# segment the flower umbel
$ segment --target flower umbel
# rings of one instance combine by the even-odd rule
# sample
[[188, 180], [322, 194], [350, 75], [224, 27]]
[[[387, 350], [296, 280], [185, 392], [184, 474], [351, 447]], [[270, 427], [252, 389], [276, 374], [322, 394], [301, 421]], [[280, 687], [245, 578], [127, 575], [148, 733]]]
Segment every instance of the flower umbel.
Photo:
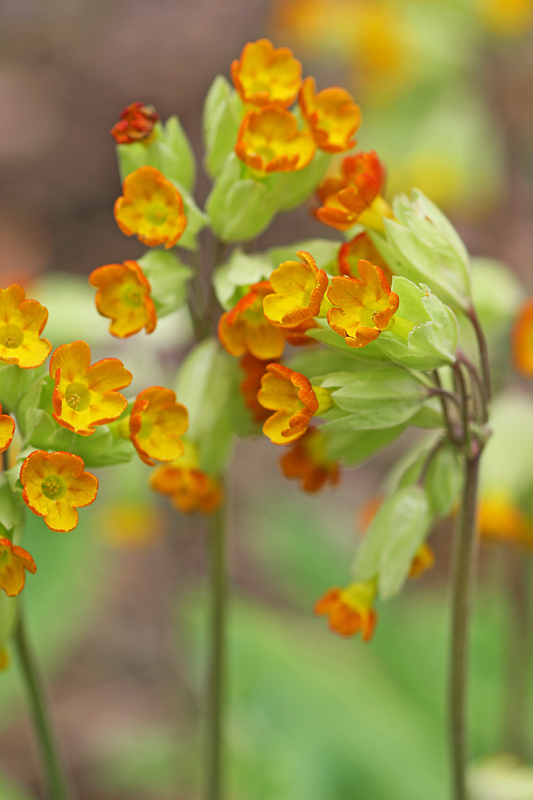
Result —
[[374, 581], [367, 583], [353, 583], [345, 588], [336, 587], [329, 590], [316, 602], [314, 610], [316, 615], [329, 615], [329, 626], [332, 631], [344, 637], [350, 637], [361, 631], [363, 641], [368, 641], [372, 638], [377, 620], [377, 615], [373, 608], [373, 604], [376, 593], [375, 583]]
[[361, 123], [361, 112], [359, 106], [355, 104], [351, 95], [344, 89], [337, 87], [332, 87], [316, 93], [316, 83], [314, 78], [308, 77], [304, 81], [299, 94], [299, 104], [303, 115], [311, 130], [314, 139], [319, 148], [327, 152], [334, 153], [344, 152], [355, 146], [354, 136]]
[[50, 374], [56, 383], [53, 393], [53, 416], [59, 424], [79, 434], [86, 436], [93, 434], [96, 425], [105, 424], [116, 420], [128, 405], [126, 399], [118, 390], [128, 386], [132, 379], [131, 373], [125, 369], [121, 361], [115, 358], [106, 358], [90, 366], [91, 354], [89, 345], [82, 340], [59, 346], [53, 353], [50, 364]]
[[326, 451], [326, 436], [317, 428], [309, 427], [303, 436], [293, 443], [289, 451], [282, 456], [279, 463], [286, 478], [299, 480], [302, 490], [308, 493], [316, 493], [328, 483], [332, 485], [337, 485], [340, 477], [338, 462], [328, 457]]
[[299, 171], [309, 164], [315, 154], [316, 146], [310, 134], [306, 131], [298, 131], [297, 120], [292, 113], [284, 109], [271, 106], [266, 106], [260, 110], [247, 112], [240, 126], [235, 149], [238, 158], [254, 170], [266, 173], [281, 171]]
[[151, 287], [140, 266], [134, 261], [126, 261], [122, 264], [108, 264], [94, 270], [89, 277], [89, 283], [98, 290], [95, 300], [98, 312], [103, 316], [111, 319], [110, 333], [119, 338], [125, 338], [138, 332], [144, 327], [147, 333], [153, 332], [157, 323], [157, 317], [154, 303], [150, 295]]
[[113, 127], [110, 132], [117, 144], [129, 144], [135, 142], [141, 141], [147, 144], [151, 141], [154, 126], [159, 117], [153, 108], [141, 102], [134, 102], [128, 106], [120, 113], [119, 120]]
[[138, 395], [132, 409], [129, 421], [130, 437], [142, 461], [149, 466], [154, 466], [155, 460], [162, 461], [173, 461], [183, 454], [184, 448], [181, 438], [188, 428], [188, 416], [187, 409], [181, 404], [176, 402], [176, 395], [174, 391], [153, 385]]
[[98, 487], [98, 480], [93, 474], [84, 471], [84, 462], [79, 456], [60, 451], [48, 453], [42, 449], [30, 454], [22, 464], [20, 478], [23, 488], [23, 500], [33, 513], [44, 518], [45, 523], [51, 530], [62, 532], [73, 530], [78, 523], [78, 513], [76, 508], [87, 506], [95, 500]]
[[46, 324], [48, 317], [48, 310], [35, 300], [25, 298], [25, 292], [23, 288], [14, 284], [5, 289], [0, 289], [0, 361], [10, 364], [16, 364], [20, 367], [26, 369], [37, 367], [42, 365], [52, 349], [51, 343], [45, 338], [39, 338]]
[[233, 82], [242, 100], [246, 103], [258, 106], [273, 105], [284, 107], [290, 106], [296, 98], [301, 84], [301, 77], [302, 65], [293, 55], [290, 49], [285, 47], [275, 49], [272, 43], [265, 38], [245, 45], [239, 60], [234, 60], [231, 65], [231, 74]]
[[263, 302], [266, 297], [272, 294], [273, 289], [269, 281], [263, 281], [251, 286], [249, 290], [230, 311], [224, 313], [220, 318], [218, 330], [220, 341], [228, 352], [235, 356], [242, 356], [245, 352], [249, 352], [256, 358], [262, 360], [273, 360], [281, 357], [285, 344], [285, 338], [283, 332], [271, 324], [265, 316], [263, 309]]
[[321, 310], [321, 306], [328, 284], [328, 278], [324, 270], [318, 269], [312, 256], [304, 251], [300, 251], [296, 254], [302, 261], [288, 261], [283, 263], [271, 273], [270, 280], [273, 291], [264, 298], [263, 305], [265, 315], [272, 324], [282, 327], [294, 327], [318, 315]]
[[123, 195], [116, 200], [114, 208], [115, 219], [122, 232], [129, 236], [135, 234], [140, 241], [149, 246], [165, 245], [165, 249], [175, 245], [182, 235], [187, 224], [182, 197], [173, 184], [158, 170], [150, 166], [143, 166], [128, 175], [123, 182]]
[[13, 597], [19, 594], [24, 587], [25, 581], [25, 570], [33, 574], [36, 572], [36, 566], [32, 557], [27, 551], [20, 547], [12, 544], [11, 540], [4, 538], [0, 538], [0, 587], [9, 597]]

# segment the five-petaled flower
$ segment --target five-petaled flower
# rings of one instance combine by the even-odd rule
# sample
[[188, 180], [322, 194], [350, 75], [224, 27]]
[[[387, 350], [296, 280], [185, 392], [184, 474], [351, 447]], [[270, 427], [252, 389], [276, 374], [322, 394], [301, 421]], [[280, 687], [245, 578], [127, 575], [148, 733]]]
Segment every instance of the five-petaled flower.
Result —
[[235, 148], [238, 158], [254, 170], [266, 173], [281, 171], [297, 171], [307, 166], [313, 159], [316, 149], [312, 136], [306, 131], [299, 131], [296, 118], [290, 111], [272, 106], [267, 106], [257, 111], [250, 110], [244, 117], [240, 127]]
[[107, 358], [90, 365], [91, 353], [89, 345], [82, 340], [59, 346], [53, 353], [50, 364], [50, 374], [55, 382], [52, 399], [53, 409], [53, 416], [59, 424], [81, 435], [88, 436], [94, 433], [95, 426], [108, 423], [117, 419], [128, 405], [126, 399], [118, 390], [128, 386], [132, 379], [132, 375], [123, 365], [121, 361], [115, 358]]
[[329, 390], [320, 387], [312, 386], [308, 378], [302, 374], [280, 364], [269, 364], [261, 383], [261, 388], [258, 394], [258, 401], [265, 408], [275, 412], [263, 424], [263, 433], [275, 444], [287, 444], [303, 436], [312, 417], [318, 413], [324, 413], [332, 404]]
[[336, 587], [329, 590], [315, 604], [314, 610], [316, 615], [328, 615], [330, 629], [344, 637], [350, 637], [361, 631], [362, 639], [367, 642], [372, 638], [377, 620], [377, 614], [373, 608], [373, 604], [376, 594], [375, 581], [365, 583], [353, 583], [344, 588]]
[[368, 261], [360, 260], [357, 268], [362, 280], [341, 276], [334, 277], [328, 290], [328, 296], [334, 307], [328, 313], [328, 321], [331, 328], [338, 334], [344, 337], [348, 345], [355, 348], [363, 347], [378, 337], [380, 333], [389, 327], [392, 317], [398, 309], [399, 301], [398, 295], [392, 291], [381, 269]]
[[303, 436], [293, 443], [289, 451], [282, 456], [279, 463], [286, 478], [299, 480], [301, 487], [305, 492], [312, 493], [319, 491], [327, 483], [337, 486], [340, 476], [338, 462], [328, 457], [326, 448], [327, 444], [326, 436], [318, 429], [314, 427], [309, 427]]
[[384, 169], [375, 152], [371, 151], [345, 157], [341, 166], [342, 174], [325, 178], [318, 188], [317, 195], [322, 205], [315, 212], [317, 218], [322, 222], [343, 231], [348, 229], [357, 223], [382, 231], [384, 217], [392, 217], [392, 211], [380, 194], [385, 178]]
[[215, 477], [207, 474], [200, 468], [197, 448], [190, 442], [185, 442], [185, 454], [170, 464], [161, 465], [154, 470], [150, 478], [150, 486], [156, 491], [170, 496], [171, 501], [176, 508], [184, 513], [193, 513], [198, 512], [208, 515], [214, 513], [219, 507], [223, 500], [223, 492], [219, 480]]
[[60, 451], [49, 453], [41, 449], [31, 453], [23, 462], [20, 473], [20, 479], [23, 486], [23, 499], [32, 512], [43, 517], [46, 524], [51, 530], [62, 532], [73, 530], [76, 526], [78, 521], [77, 507], [87, 506], [95, 500], [98, 487], [98, 480], [93, 474], [84, 471], [84, 462], [79, 456]]
[[21, 547], [12, 544], [10, 540], [6, 538], [0, 538], [0, 587], [9, 597], [13, 597], [19, 594], [24, 587], [25, 581], [25, 570], [33, 574], [36, 572], [36, 565], [31, 555]]
[[187, 224], [182, 197], [173, 184], [158, 170], [150, 166], [143, 166], [128, 175], [123, 182], [123, 195], [116, 200], [114, 208], [115, 219], [121, 230], [128, 236], [135, 234], [140, 241], [149, 246], [165, 245], [165, 249], [175, 245], [182, 235]]
[[135, 142], [141, 141], [147, 144], [151, 141], [155, 123], [158, 121], [159, 117], [153, 108], [141, 102], [134, 102], [128, 106], [120, 113], [119, 120], [113, 127], [110, 132], [117, 144], [129, 144]]
[[16, 283], [5, 289], [0, 289], [0, 361], [10, 364], [16, 364], [20, 367], [26, 369], [37, 367], [42, 365], [52, 349], [51, 343], [45, 338], [39, 338], [46, 324], [48, 317], [48, 310], [34, 299], [25, 299], [25, 290]]
[[181, 438], [188, 428], [188, 413], [186, 407], [176, 401], [176, 395], [174, 391], [162, 387], [154, 386], [146, 389], [138, 395], [132, 408], [129, 423], [130, 438], [143, 462], [150, 466], [154, 466], [155, 460], [162, 461], [172, 461], [180, 457], [184, 451], [184, 446]]
[[220, 318], [218, 330], [220, 341], [228, 352], [235, 356], [241, 356], [247, 351], [260, 360], [273, 360], [281, 357], [285, 344], [285, 338], [283, 332], [274, 326], [266, 319], [263, 309], [263, 300], [272, 293], [273, 289], [269, 281], [263, 281], [251, 286], [249, 290], [230, 311], [224, 313]]
[[316, 93], [316, 83], [314, 78], [308, 77], [304, 81], [299, 94], [299, 104], [303, 115], [319, 148], [327, 152], [334, 153], [345, 152], [355, 146], [354, 136], [361, 123], [361, 112], [359, 106], [355, 104], [351, 95], [344, 89], [337, 87], [332, 87]]
[[521, 308], [514, 326], [512, 334], [512, 345], [515, 367], [518, 372], [528, 377], [533, 377], [533, 298], [528, 298]]
[[377, 266], [382, 270], [390, 284], [392, 277], [392, 272], [389, 266], [381, 255], [367, 232], [363, 231], [349, 241], [345, 242], [340, 246], [337, 257], [340, 274], [354, 278], [360, 278], [357, 267], [358, 263], [361, 259], [368, 261]]
[[15, 421], [9, 414], [2, 414], [2, 407], [0, 404], [0, 453], [5, 452], [10, 445], [13, 439], [15, 430]]
[[95, 299], [97, 310], [102, 316], [111, 318], [110, 333], [119, 338], [125, 338], [138, 332], [144, 327], [147, 333], [152, 333], [157, 323], [157, 318], [155, 306], [151, 296], [151, 286], [138, 263], [134, 261], [126, 261], [122, 264], [108, 264], [94, 270], [89, 277], [89, 284], [98, 289]]
[[328, 284], [328, 277], [324, 270], [318, 269], [312, 256], [303, 250], [296, 253], [302, 261], [286, 261], [270, 274], [270, 282], [274, 292], [267, 295], [263, 302], [263, 306], [266, 318], [274, 325], [282, 327], [294, 327], [320, 314], [323, 301]]
[[290, 49], [285, 47], [275, 49], [272, 43], [266, 39], [246, 43], [239, 60], [233, 60], [231, 67], [231, 74], [233, 82], [242, 100], [246, 103], [257, 106], [272, 105], [287, 107], [291, 105], [297, 97], [301, 82], [302, 67], [300, 62], [294, 58]]

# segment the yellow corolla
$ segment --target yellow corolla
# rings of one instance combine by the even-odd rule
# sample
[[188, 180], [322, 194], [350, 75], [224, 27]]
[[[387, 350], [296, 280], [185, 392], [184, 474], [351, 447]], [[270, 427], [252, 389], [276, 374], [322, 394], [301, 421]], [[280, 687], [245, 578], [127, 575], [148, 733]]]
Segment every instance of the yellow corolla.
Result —
[[9, 414], [2, 414], [2, 408], [0, 404], [0, 453], [5, 452], [10, 445], [13, 439], [15, 430], [15, 421]]
[[255, 106], [274, 105], [285, 107], [290, 106], [296, 98], [301, 84], [302, 65], [293, 55], [289, 48], [283, 47], [275, 49], [272, 43], [267, 38], [245, 44], [239, 60], [233, 60], [231, 67], [231, 75], [236, 89], [244, 102]]
[[151, 296], [151, 287], [140, 266], [134, 261], [126, 261], [122, 264], [108, 264], [94, 270], [89, 277], [89, 283], [98, 290], [95, 299], [97, 310], [103, 316], [111, 319], [110, 333], [119, 338], [125, 338], [138, 332], [143, 328], [149, 333], [153, 332], [157, 323], [157, 318], [155, 306]]
[[302, 323], [319, 315], [322, 311], [325, 316], [326, 311], [321, 309], [328, 284], [328, 277], [324, 270], [318, 269], [312, 256], [307, 251], [300, 251], [296, 254], [302, 261], [288, 261], [283, 263], [271, 273], [270, 280], [273, 292], [264, 297], [263, 307], [266, 318], [273, 324], [282, 327], [295, 327]]
[[340, 477], [339, 462], [328, 457], [326, 448], [327, 440], [325, 435], [318, 429], [314, 427], [309, 427], [303, 436], [294, 442], [286, 454], [282, 456], [279, 463], [286, 478], [299, 480], [301, 488], [306, 492], [311, 493], [317, 492], [327, 483], [334, 485], [338, 484]]
[[316, 93], [316, 83], [313, 77], [307, 77], [303, 83], [299, 96], [299, 104], [303, 115], [319, 148], [327, 152], [334, 153], [344, 152], [354, 147], [356, 143], [354, 136], [361, 123], [361, 112], [359, 106], [355, 104], [351, 95], [344, 89], [337, 87], [331, 87]]
[[310, 133], [306, 131], [299, 131], [296, 118], [290, 111], [272, 106], [267, 106], [257, 111], [248, 111], [241, 124], [235, 147], [235, 151], [239, 159], [255, 170], [267, 173], [279, 171], [298, 171], [308, 165], [314, 157], [316, 146]]
[[314, 610], [316, 615], [328, 615], [330, 629], [344, 637], [349, 637], [361, 632], [363, 641], [368, 641], [372, 638], [377, 620], [377, 614], [373, 608], [373, 604], [376, 594], [375, 581], [365, 583], [353, 583], [344, 588], [336, 587], [329, 590], [316, 602]]
[[174, 506], [183, 513], [193, 513], [198, 512], [208, 515], [214, 513], [222, 503], [224, 498], [223, 490], [217, 477], [206, 474], [200, 467], [197, 448], [192, 442], [185, 442], [185, 454], [170, 464], [161, 465], [154, 470], [150, 478], [150, 487], [156, 491], [169, 496]]
[[533, 298], [529, 298], [523, 305], [520, 310], [512, 332], [512, 345], [515, 368], [519, 372], [527, 377], [533, 377]]
[[25, 292], [23, 288], [15, 284], [5, 289], [0, 289], [0, 361], [27, 369], [41, 366], [52, 349], [51, 343], [45, 338], [39, 338], [48, 320], [48, 310], [35, 300], [25, 298]]
[[183, 454], [184, 446], [181, 438], [188, 428], [188, 413], [186, 407], [177, 402], [175, 392], [169, 389], [157, 386], [153, 386], [146, 389], [138, 395], [132, 408], [129, 423], [130, 438], [143, 462], [150, 466], [154, 466], [155, 460], [162, 461], [173, 461]]
[[36, 565], [31, 555], [21, 547], [12, 544], [11, 540], [4, 538], [0, 538], [0, 587], [9, 597], [13, 597], [19, 594], [24, 587], [25, 581], [25, 570], [33, 574], [36, 572]]
[[248, 352], [258, 359], [267, 361], [279, 358], [284, 350], [285, 342], [285, 337], [282, 331], [275, 327], [266, 319], [263, 309], [264, 299], [272, 294], [273, 290], [269, 281], [263, 281], [251, 286], [249, 291], [242, 297], [232, 309], [221, 316], [218, 327], [219, 339], [227, 351], [233, 356], [241, 356]]

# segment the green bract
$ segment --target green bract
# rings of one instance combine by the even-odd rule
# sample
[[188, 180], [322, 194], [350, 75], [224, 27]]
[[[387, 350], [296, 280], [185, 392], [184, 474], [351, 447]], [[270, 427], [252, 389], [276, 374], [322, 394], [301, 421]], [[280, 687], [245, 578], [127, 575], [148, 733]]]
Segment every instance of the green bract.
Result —
[[218, 301], [225, 310], [233, 307], [243, 294], [247, 291], [249, 286], [268, 278], [273, 268], [264, 254], [247, 255], [241, 248], [236, 248], [226, 263], [215, 271], [213, 281]]
[[463, 484], [463, 473], [461, 460], [455, 447], [449, 443], [441, 445], [431, 460], [425, 478], [424, 484], [429, 504], [433, 512], [438, 516], [445, 517], [450, 513], [457, 500]]
[[211, 177], [216, 178], [220, 172], [225, 161], [234, 149], [240, 125], [245, 112], [244, 106], [238, 94], [224, 76], [219, 75], [214, 80], [204, 102], [203, 131], [206, 151], [205, 166]]
[[146, 252], [138, 261], [151, 287], [151, 296], [155, 305], [158, 318], [161, 318], [181, 307], [186, 300], [187, 283], [193, 273], [192, 269], [180, 261], [175, 252], [159, 248], [153, 248]]

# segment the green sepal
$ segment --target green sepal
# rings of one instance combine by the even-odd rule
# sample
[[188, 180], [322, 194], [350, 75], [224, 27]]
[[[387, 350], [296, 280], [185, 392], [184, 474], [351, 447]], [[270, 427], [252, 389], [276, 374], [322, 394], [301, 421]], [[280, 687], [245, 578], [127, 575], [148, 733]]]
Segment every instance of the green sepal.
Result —
[[[4, 591], [0, 591], [0, 651], [4, 649], [8, 643], [14, 631], [17, 617], [17, 597], [8, 597]], [[0, 538], [5, 538], [4, 533], [0, 528]]]
[[436, 396], [427, 400], [417, 413], [409, 421], [410, 426], [425, 429], [440, 429], [444, 427], [444, 421], [440, 402]]
[[273, 269], [270, 262], [264, 254], [249, 255], [240, 248], [235, 248], [227, 262], [216, 270], [213, 277], [213, 283], [219, 304], [226, 310], [232, 308], [248, 289], [249, 285], [268, 279]]
[[187, 300], [187, 283], [193, 273], [192, 269], [181, 261], [174, 251], [158, 248], [154, 248], [146, 252], [138, 261], [151, 287], [151, 295], [157, 311], [157, 317], [161, 318], [181, 307]]
[[297, 252], [302, 251], [310, 253], [314, 259], [319, 269], [325, 270], [328, 274], [333, 275], [339, 274], [338, 262], [337, 258], [340, 246], [338, 241], [323, 239], [310, 239], [279, 247], [272, 248], [266, 251], [265, 255], [271, 263], [273, 269], [277, 268], [280, 264], [286, 261], [293, 261], [297, 260]]
[[388, 599], [399, 592], [408, 576], [413, 558], [426, 537], [431, 521], [431, 511], [424, 490], [417, 486], [410, 486], [400, 490], [383, 502], [375, 516], [359, 547], [354, 564], [354, 577], [356, 581], [368, 581], [376, 579], [378, 592], [382, 599]]
[[189, 250], [194, 251], [198, 250], [197, 236], [200, 232], [209, 222], [208, 216], [197, 206], [191, 194], [182, 187], [179, 183], [172, 181], [177, 189], [180, 193], [184, 204], [184, 210], [187, 220], [187, 224], [184, 232], [178, 241], [176, 246]]
[[0, 533], [2, 537], [10, 539], [15, 544], [20, 544], [24, 529], [26, 507], [22, 498], [22, 490], [18, 481], [19, 475], [19, 468], [15, 467], [0, 474], [0, 525], [2, 529]]
[[358, 361], [343, 353], [327, 348], [318, 348], [312, 347], [300, 347], [297, 353], [285, 362], [287, 366], [295, 371], [303, 374], [310, 379], [312, 383], [319, 383], [332, 374], [345, 373], [350, 374], [363, 369], [368, 369], [368, 362]]
[[459, 496], [464, 479], [462, 462], [455, 447], [449, 443], [444, 443], [437, 451], [431, 460], [426, 473], [424, 484], [427, 498], [431, 509], [435, 515], [445, 517], [450, 513]]
[[46, 373], [46, 368], [44, 365], [33, 369], [23, 369], [14, 364], [0, 364], [0, 403], [2, 406], [3, 413], [14, 413], [20, 398], [33, 384], [37, 384]]
[[332, 155], [317, 149], [312, 161], [303, 169], [291, 172], [276, 173], [277, 180], [275, 189], [278, 197], [277, 207], [279, 211], [289, 211], [300, 207], [314, 192], [322, 180], [332, 159]]
[[214, 80], [205, 99], [203, 118], [203, 133], [206, 152], [204, 165], [211, 178], [217, 178], [228, 156], [233, 152], [241, 122], [245, 112], [245, 107], [238, 94], [224, 76], [218, 75]]
[[407, 427], [403, 425], [375, 430], [332, 430], [330, 426], [321, 425], [320, 429], [327, 437], [327, 454], [329, 458], [342, 460], [347, 466], [355, 466], [364, 462], [398, 438]]
[[387, 362], [391, 360], [387, 355], [380, 347], [377, 341], [372, 342], [366, 346], [359, 348], [355, 348], [351, 347], [346, 343], [345, 339], [334, 331], [329, 327], [312, 328], [306, 331], [306, 336], [316, 340], [339, 352], [356, 360], [368, 362]]

